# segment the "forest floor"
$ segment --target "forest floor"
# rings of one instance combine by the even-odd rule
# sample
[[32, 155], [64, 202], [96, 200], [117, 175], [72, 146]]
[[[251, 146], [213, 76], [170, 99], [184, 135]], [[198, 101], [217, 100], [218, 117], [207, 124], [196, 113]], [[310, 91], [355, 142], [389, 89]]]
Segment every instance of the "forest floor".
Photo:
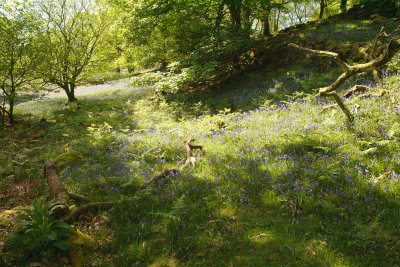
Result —
[[[376, 92], [385, 89], [392, 93], [385, 97], [358, 99], [355, 103], [361, 105], [351, 124], [338, 109], [323, 110], [331, 101], [317, 97], [314, 88], [329, 84], [341, 71], [328, 65], [323, 69], [308, 62], [304, 65], [289, 66], [283, 70], [249, 73], [236, 82], [223, 88], [182, 95], [157, 96], [151, 87], [138, 87], [117, 83], [104, 90], [91, 89], [78, 97], [79, 103], [65, 105], [66, 97], [59, 96], [21, 103], [16, 108], [18, 123], [0, 132], [0, 211], [22, 206], [39, 197], [50, 198], [42, 173], [44, 160], [53, 160], [59, 164], [62, 180], [69, 191], [87, 195], [92, 201], [118, 201], [118, 205], [109, 211], [85, 214], [74, 226], [95, 239], [96, 245], [86, 253], [86, 265], [91, 266], [203, 266], [394, 266], [400, 262], [400, 156], [400, 122], [397, 104], [392, 103], [390, 95], [399, 101], [400, 76], [385, 72], [383, 85], [376, 88], [368, 74], [356, 76], [341, 89], [347, 89], [357, 83], [371, 84]], [[205, 148], [198, 156], [202, 159], [194, 167], [170, 176], [135, 194], [139, 185], [163, 169], [179, 167], [186, 158], [183, 141], [193, 138]], [[335, 25], [353, 32], [338, 35], [338, 39], [354, 38], [355, 31], [364, 31], [369, 23], [356, 21]], [[10, 226], [4, 218], [0, 223], [0, 241], [11, 231]], [[331, 25], [315, 30], [316, 37], [328, 33]], [[369, 36], [371, 41], [376, 33], [374, 25]]]

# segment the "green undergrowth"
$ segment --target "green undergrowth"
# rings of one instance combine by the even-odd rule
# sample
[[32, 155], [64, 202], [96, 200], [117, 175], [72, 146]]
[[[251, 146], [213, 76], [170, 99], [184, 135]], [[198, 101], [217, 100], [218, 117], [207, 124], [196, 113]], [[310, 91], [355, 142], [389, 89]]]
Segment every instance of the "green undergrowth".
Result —
[[[341, 71], [336, 69], [320, 70], [311, 66], [298, 66], [267, 73], [247, 74], [242, 80], [219, 89], [176, 95], [159, 96], [150, 88], [134, 87], [81, 96], [78, 103], [64, 105], [65, 98], [52, 98], [20, 104], [16, 110], [20, 123], [7, 132], [1, 132], [0, 149], [2, 179], [0, 186], [4, 189], [25, 180], [40, 179], [44, 159], [58, 161], [63, 182], [69, 191], [87, 195], [94, 201], [119, 201], [107, 214], [108, 220], [94, 235], [97, 245], [95, 252], [89, 252], [89, 262], [102, 258], [102, 263], [117, 266], [149, 265], [160, 266], [355, 266], [393, 266], [399, 263], [400, 185], [399, 142], [400, 134], [399, 93], [400, 79], [398, 75], [385, 75], [383, 89], [392, 92], [384, 97], [368, 98], [355, 102], [360, 106], [352, 123], [347, 122], [344, 114], [335, 108], [324, 111], [323, 107], [332, 102], [316, 97], [315, 88], [329, 84]], [[139, 185], [164, 169], [181, 166], [185, 159], [183, 141], [193, 138], [205, 147], [195, 167], [161, 180], [144, 190], [138, 190]], [[343, 89], [356, 83], [371, 84], [369, 75], [360, 75], [350, 80]], [[43, 196], [49, 194], [41, 188]]]

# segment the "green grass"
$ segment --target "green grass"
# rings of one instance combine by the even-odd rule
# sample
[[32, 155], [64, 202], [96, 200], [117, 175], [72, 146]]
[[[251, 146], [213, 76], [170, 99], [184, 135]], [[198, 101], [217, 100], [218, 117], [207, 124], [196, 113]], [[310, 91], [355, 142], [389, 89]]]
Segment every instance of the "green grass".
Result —
[[[392, 104], [389, 96], [361, 100], [357, 102], [361, 107], [350, 125], [343, 114], [335, 109], [323, 112], [322, 108], [330, 101], [314, 97], [316, 87], [326, 85], [338, 72], [335, 68], [326, 73], [307, 67], [290, 67], [283, 72], [249, 74], [238, 83], [223, 88], [178, 96], [153, 97], [152, 90], [135, 87], [79, 97], [81, 105], [64, 105], [65, 97], [24, 103], [17, 106], [17, 115], [21, 122], [8, 133], [2, 132], [0, 147], [5, 150], [0, 155], [7, 164], [1, 166], [1, 187], [6, 188], [22, 180], [40, 178], [43, 159], [58, 160], [61, 168], [61, 176], [68, 190], [88, 195], [93, 201], [111, 200], [120, 201], [117, 206], [107, 213], [108, 220], [94, 235], [98, 244], [96, 250], [89, 252], [89, 262], [101, 258], [103, 263], [118, 266], [146, 265], [163, 266], [204, 266], [393, 266], [400, 262], [399, 250], [400, 200], [400, 158], [399, 154], [400, 120], [397, 105]], [[204, 146], [205, 152], [195, 167], [169, 177], [134, 195], [138, 184], [149, 179], [164, 168], [177, 167], [185, 160], [183, 141], [192, 138]], [[400, 76], [385, 77], [384, 88], [390, 91], [398, 102], [399, 96]], [[368, 76], [357, 76], [345, 86], [358, 82], [368, 83]]]

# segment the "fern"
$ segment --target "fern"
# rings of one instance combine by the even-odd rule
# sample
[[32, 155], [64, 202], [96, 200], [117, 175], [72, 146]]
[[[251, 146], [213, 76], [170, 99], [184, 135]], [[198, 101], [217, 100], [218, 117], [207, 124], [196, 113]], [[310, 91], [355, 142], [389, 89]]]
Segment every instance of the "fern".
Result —
[[187, 205], [185, 202], [185, 195], [183, 195], [176, 201], [169, 212], [165, 213], [153, 213], [154, 215], [162, 217], [168, 219], [168, 220], [179, 221], [187, 214]]

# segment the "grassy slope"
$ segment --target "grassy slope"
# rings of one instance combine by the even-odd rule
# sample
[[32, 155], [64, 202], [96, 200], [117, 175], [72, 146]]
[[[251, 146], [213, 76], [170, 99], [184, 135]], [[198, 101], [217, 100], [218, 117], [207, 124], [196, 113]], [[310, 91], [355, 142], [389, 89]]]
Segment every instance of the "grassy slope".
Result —
[[[121, 204], [108, 213], [100, 228], [93, 232], [99, 246], [90, 253], [90, 262], [100, 257], [103, 262], [121, 266], [137, 264], [160, 266], [168, 265], [261, 266], [295, 266], [326, 265], [393, 266], [399, 262], [400, 184], [399, 145], [397, 139], [400, 130], [398, 109], [387, 97], [358, 101], [361, 107], [353, 124], [347, 124], [342, 113], [336, 110], [322, 112], [324, 100], [307, 95], [314, 88], [328, 83], [339, 71], [328, 66], [323, 70], [311, 67], [311, 62], [305, 62], [307, 67], [293, 66], [271, 73], [251, 74], [240, 83], [219, 90], [157, 99], [149, 98], [150, 90], [132, 88], [81, 97], [81, 106], [63, 106], [64, 99], [51, 99], [21, 104], [17, 107], [18, 114], [25, 119], [10, 132], [3, 132], [0, 141], [2, 163], [2, 190], [23, 181], [41, 178], [42, 159], [59, 159], [62, 169], [62, 177], [69, 190], [87, 194], [94, 200], [122, 200]], [[299, 41], [309, 45], [314, 38], [316, 47], [341, 46], [349, 40], [360, 41], [353, 33], [349, 34], [345, 29], [363, 33], [366, 41], [373, 38], [379, 26], [360, 21], [322, 25], [316, 29], [302, 30]], [[161, 182], [136, 196], [134, 202], [128, 201], [137, 185], [165, 167], [175, 167], [185, 158], [182, 141], [194, 137], [197, 143], [203, 144], [206, 152], [195, 168]], [[385, 86], [398, 100], [400, 76], [385, 77]], [[332, 27], [340, 30], [336, 42], [329, 44], [323, 41]], [[87, 215], [80, 226], [93, 225], [97, 219]], [[7, 195], [1, 199], [2, 206], [14, 204]], [[347, 85], [357, 81], [368, 82], [368, 76], [359, 76]], [[35, 193], [47, 195], [45, 188], [37, 187]]]

